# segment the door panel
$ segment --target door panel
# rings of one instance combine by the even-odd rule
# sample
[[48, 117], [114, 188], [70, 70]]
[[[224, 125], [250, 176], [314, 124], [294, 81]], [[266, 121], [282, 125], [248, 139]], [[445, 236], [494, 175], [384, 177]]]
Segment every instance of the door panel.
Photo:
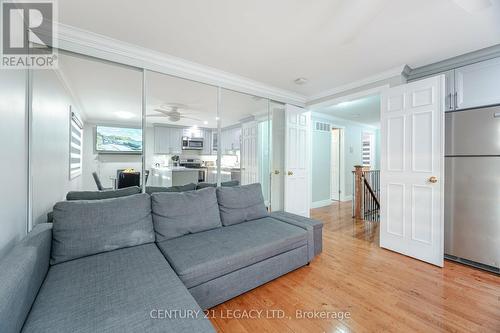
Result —
[[387, 119], [387, 145], [388, 169], [392, 171], [401, 171], [404, 169], [405, 151], [405, 116], [399, 116], [397, 117], [391, 117]]
[[387, 232], [397, 236], [404, 236], [405, 214], [405, 185], [403, 184], [391, 183], [387, 185]]
[[242, 124], [242, 136], [241, 159], [241, 181], [242, 185], [250, 184], [259, 182], [258, 165], [258, 123], [254, 121], [250, 122]]
[[[444, 128], [444, 75], [414, 82], [389, 89], [382, 94], [381, 119], [381, 211], [380, 246], [404, 254], [439, 266], [443, 266], [443, 222]], [[430, 181], [434, 176], [437, 182]]]
[[310, 170], [309, 166], [310, 160], [310, 112], [298, 107], [290, 105], [286, 105], [286, 134], [285, 139], [286, 143], [285, 154], [285, 168], [286, 172], [285, 179], [285, 210], [289, 212], [308, 217], [310, 213]]
[[433, 111], [426, 111], [412, 114], [412, 136], [413, 134], [411, 159], [412, 171], [417, 172], [432, 172], [434, 151], [433, 150], [434, 145], [433, 140], [433, 135], [418, 135], [421, 133], [426, 133], [429, 129], [433, 128]]

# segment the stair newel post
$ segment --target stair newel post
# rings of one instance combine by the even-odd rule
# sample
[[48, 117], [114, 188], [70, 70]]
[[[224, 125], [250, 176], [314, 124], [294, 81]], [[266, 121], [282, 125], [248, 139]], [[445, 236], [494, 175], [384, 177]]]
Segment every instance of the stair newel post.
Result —
[[357, 166], [354, 166], [355, 170], [354, 174], [355, 174], [355, 212], [354, 217], [357, 219], [363, 219], [362, 204], [363, 179], [363, 166], [359, 165], [355, 165]]

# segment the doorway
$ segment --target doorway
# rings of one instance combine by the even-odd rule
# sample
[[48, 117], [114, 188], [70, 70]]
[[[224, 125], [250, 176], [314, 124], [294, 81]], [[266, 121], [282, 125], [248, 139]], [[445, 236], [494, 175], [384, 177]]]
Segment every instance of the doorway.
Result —
[[330, 158], [331, 166], [330, 164], [331, 184], [330, 197], [332, 201], [342, 201], [343, 193], [342, 189], [345, 183], [344, 178], [344, 156], [343, 147], [344, 133], [344, 129], [339, 127], [332, 127], [331, 130], [331, 160]]

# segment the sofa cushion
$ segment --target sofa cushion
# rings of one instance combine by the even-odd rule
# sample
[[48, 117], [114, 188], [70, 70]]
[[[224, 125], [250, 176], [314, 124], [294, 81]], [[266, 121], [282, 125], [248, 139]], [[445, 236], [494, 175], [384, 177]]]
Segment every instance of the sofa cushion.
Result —
[[[200, 189], [208, 187], [217, 187], [217, 184], [215, 183], [210, 183], [202, 182], [197, 184], [196, 185], [196, 189]], [[232, 180], [234, 181], [230, 181], [222, 182], [221, 185], [223, 187], [232, 187], [240, 185], [238, 180]]]
[[148, 194], [138, 194], [127, 197], [97, 200], [66, 201], [57, 203], [54, 207], [53, 238], [52, 243], [51, 264], [55, 264], [69, 260], [97, 253], [153, 242], [155, 240], [152, 223], [150, 198]]
[[257, 183], [248, 185], [232, 187], [223, 187], [217, 188], [217, 196], [222, 224], [225, 226], [252, 220], [264, 217], [268, 215], [264, 202], [261, 185]]
[[210, 183], [202, 182], [197, 184], [196, 183], [196, 188], [197, 190], [209, 187], [213, 187], [213, 188], [217, 187], [217, 184], [215, 183]]
[[239, 184], [241, 183], [237, 180], [234, 180], [230, 181], [222, 182], [221, 185], [223, 187], [233, 187], [241, 185]]
[[150, 194], [154, 193], [165, 192], [183, 192], [196, 190], [196, 184], [192, 183], [189, 183], [189, 184], [177, 186], [168, 187], [154, 186], [147, 186], [146, 189], [146, 193]]
[[274, 256], [289, 251], [307, 244], [307, 232], [303, 229], [277, 220], [269, 217], [261, 219], [198, 233], [160, 242], [158, 246], [185, 285], [189, 288]]
[[70, 201], [75, 200], [98, 200], [111, 198], [115, 198], [137, 194], [141, 193], [142, 189], [137, 186], [130, 187], [114, 190], [90, 191], [72, 191], [68, 192], [66, 196], [66, 200]]
[[154, 227], [157, 242], [181, 236], [190, 233], [195, 233], [219, 227], [221, 227], [221, 225], [215, 188], [206, 188], [198, 191], [193, 191], [177, 193], [155, 193], [151, 196]]
[[[51, 266], [44, 283], [34, 303], [24, 327], [24, 332], [215, 332], [208, 320], [204, 319], [201, 310], [154, 243], [99, 254]], [[182, 319], [178, 316], [173, 319], [155, 319], [160, 313], [156, 311], [178, 310], [180, 315], [187, 310], [198, 314], [197, 318]]]
[[18, 332], [20, 331], [47, 273], [49, 266], [52, 228], [52, 224], [46, 223], [40, 223], [34, 227], [30, 233], [7, 253], [3, 256], [0, 262], [0, 332], [5, 333]]

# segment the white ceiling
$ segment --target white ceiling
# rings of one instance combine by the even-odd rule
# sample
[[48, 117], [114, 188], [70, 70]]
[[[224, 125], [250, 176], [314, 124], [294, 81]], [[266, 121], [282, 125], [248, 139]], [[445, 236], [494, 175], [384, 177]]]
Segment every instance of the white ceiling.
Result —
[[[58, 2], [60, 22], [66, 24], [243, 76], [284, 89], [310, 96], [389, 70], [404, 64], [416, 67], [500, 43], [500, 0], [316, 0], [312, 1], [294, 0], [219, 0], [215, 1], [197, 0], [146, 0], [140, 1], [106, 0], [66, 0]], [[306, 77], [310, 81], [301, 87], [292, 82], [299, 77]], [[481, 9], [484, 3], [492, 5]]]
[[[90, 58], [61, 53], [59, 59], [59, 71], [64, 79], [66, 87], [70, 90], [73, 98], [77, 104], [76, 107], [88, 122], [99, 123], [134, 124], [140, 126], [142, 114], [142, 72], [131, 68]], [[180, 109], [182, 114], [189, 113], [189, 116], [199, 120], [187, 119], [173, 122], [164, 117], [148, 117], [146, 122], [150, 125], [155, 124], [165, 124], [185, 126], [195, 126], [209, 128], [217, 128], [217, 88], [212, 86], [153, 72], [146, 72], [146, 114], [160, 114], [153, 110], [164, 104], [173, 103], [186, 105], [188, 110]], [[253, 116], [267, 115], [267, 100], [253, 96], [223, 89], [221, 93], [221, 109], [219, 115], [222, 127], [232, 126], [238, 123], [243, 119]], [[118, 115], [123, 114], [130, 115], [130, 118], [122, 118]]]
[[314, 111], [316, 112], [327, 115], [345, 119], [359, 123], [377, 127], [380, 127], [380, 95], [375, 95], [353, 100], [342, 102], [338, 104], [321, 108]]

